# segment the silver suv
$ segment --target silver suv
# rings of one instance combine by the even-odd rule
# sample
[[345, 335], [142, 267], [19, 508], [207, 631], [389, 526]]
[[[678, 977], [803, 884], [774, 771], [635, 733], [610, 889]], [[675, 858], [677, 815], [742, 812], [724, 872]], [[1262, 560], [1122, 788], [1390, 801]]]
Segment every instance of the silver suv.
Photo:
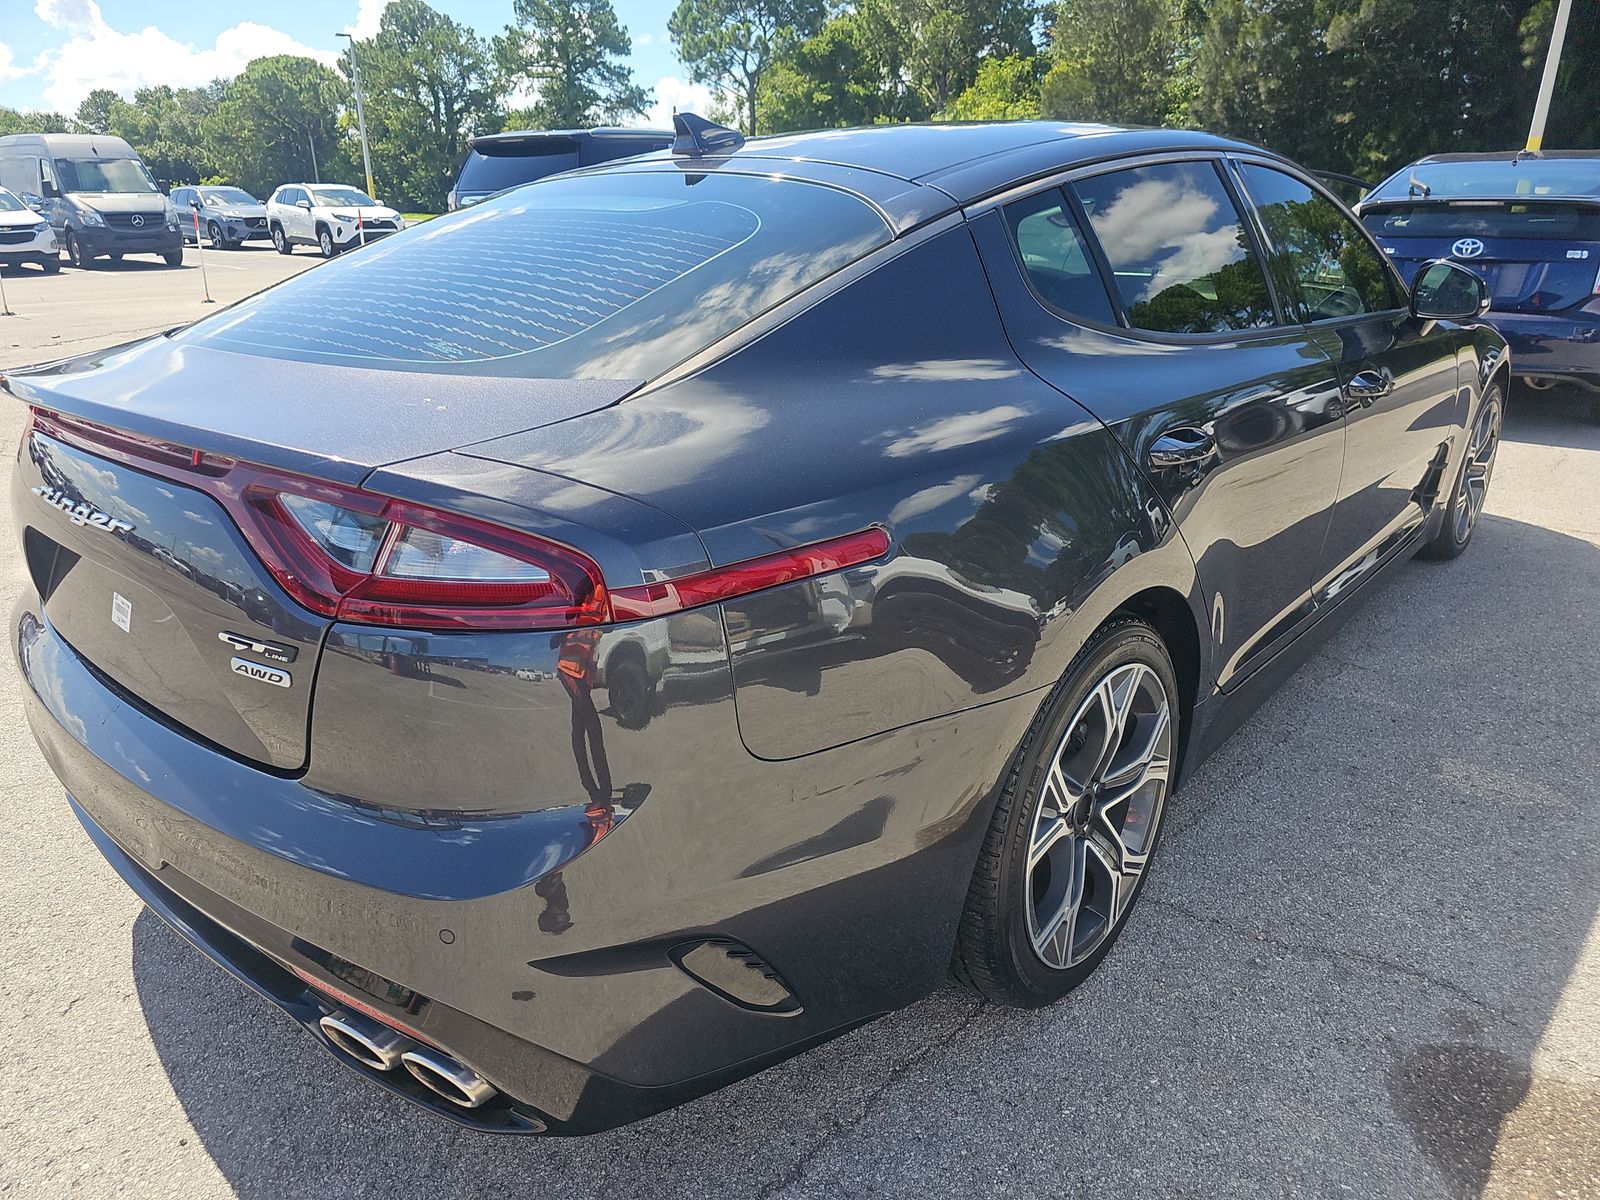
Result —
[[291, 254], [296, 243], [318, 246], [323, 257], [330, 258], [344, 250], [388, 236], [405, 228], [405, 221], [399, 212], [376, 201], [357, 188], [348, 185], [295, 183], [281, 185], [266, 203], [269, 234], [281, 254]]

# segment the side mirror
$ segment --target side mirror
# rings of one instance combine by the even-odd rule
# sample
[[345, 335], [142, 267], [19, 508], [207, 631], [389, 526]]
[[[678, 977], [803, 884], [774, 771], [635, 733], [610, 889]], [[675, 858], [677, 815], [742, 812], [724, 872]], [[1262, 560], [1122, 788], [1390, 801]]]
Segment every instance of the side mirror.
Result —
[[1473, 272], [1452, 262], [1437, 260], [1424, 265], [1413, 278], [1410, 293], [1410, 310], [1414, 316], [1425, 319], [1471, 320], [1483, 316], [1490, 308], [1491, 298], [1486, 282]]
[[36, 212], [43, 213], [46, 206], [46, 201], [42, 196], [31, 192], [22, 192], [19, 197], [27, 207]]
[[311, 202], [307, 199], [302, 199], [295, 202], [297, 207], [308, 210], [312, 207]]
[[199, 197], [193, 197], [189, 202], [189, 208], [197, 210], [202, 207]]

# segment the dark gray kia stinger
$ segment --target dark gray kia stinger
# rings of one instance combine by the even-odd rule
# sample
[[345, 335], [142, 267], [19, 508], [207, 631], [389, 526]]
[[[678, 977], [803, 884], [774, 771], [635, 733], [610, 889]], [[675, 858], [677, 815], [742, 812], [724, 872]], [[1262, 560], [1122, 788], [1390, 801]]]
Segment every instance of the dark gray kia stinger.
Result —
[[373, 1081], [479, 1129], [567, 1134], [610, 1128], [709, 1091], [923, 996], [950, 973], [1002, 1004], [1043, 1006], [1080, 983], [1109, 951], [1139, 892], [1175, 786], [1340, 620], [1385, 569], [1412, 556], [1454, 557], [1470, 542], [1494, 464], [1510, 363], [1479, 279], [1445, 262], [1420, 267], [1409, 292], [1370, 236], [1310, 175], [1266, 151], [1203, 134], [1040, 123], [846, 130], [751, 140], [687, 116], [672, 149], [533, 183], [307, 273], [189, 327], [113, 350], [10, 374], [5, 387], [31, 410], [12, 484], [31, 587], [12, 621], [31, 727], [91, 839], [152, 910]]

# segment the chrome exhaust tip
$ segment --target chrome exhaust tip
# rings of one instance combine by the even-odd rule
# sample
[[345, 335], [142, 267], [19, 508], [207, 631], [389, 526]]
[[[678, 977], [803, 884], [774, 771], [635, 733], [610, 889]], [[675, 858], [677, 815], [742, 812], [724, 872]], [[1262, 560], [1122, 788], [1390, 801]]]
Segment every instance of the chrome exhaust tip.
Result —
[[400, 1065], [405, 1051], [416, 1043], [381, 1023], [353, 1012], [339, 1011], [321, 1017], [319, 1028], [338, 1047], [361, 1063], [376, 1070], [389, 1071]]
[[420, 1083], [453, 1104], [465, 1108], [478, 1108], [496, 1095], [496, 1088], [474, 1070], [443, 1052], [415, 1044], [399, 1055], [401, 1063]]

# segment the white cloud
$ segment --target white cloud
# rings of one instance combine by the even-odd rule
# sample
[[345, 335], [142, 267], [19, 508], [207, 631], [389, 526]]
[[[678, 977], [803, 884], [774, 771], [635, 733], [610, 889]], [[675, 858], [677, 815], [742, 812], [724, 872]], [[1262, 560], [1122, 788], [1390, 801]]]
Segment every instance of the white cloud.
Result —
[[96, 0], [37, 0], [35, 11], [42, 21], [71, 35], [66, 42], [48, 55], [44, 67], [48, 80], [43, 94], [50, 108], [73, 113], [87, 94], [97, 88], [109, 88], [127, 96], [139, 87], [151, 85], [194, 86], [219, 77], [232, 77], [255, 58], [283, 54], [305, 55], [332, 65], [337, 59], [336, 52], [312, 49], [280, 30], [249, 21], [222, 31], [211, 46], [202, 48], [179, 42], [153, 25], [134, 32], [117, 31], [106, 22]]
[[712, 90], [703, 85], [686, 81], [676, 76], [667, 76], [659, 79], [655, 86], [655, 102], [647, 108], [643, 115], [627, 120], [625, 124], [654, 128], [670, 128], [674, 111], [691, 111], [704, 115], [708, 113], [714, 100]]
[[43, 61], [42, 57], [31, 66], [25, 67], [16, 63], [14, 53], [10, 47], [0, 41], [0, 85], [39, 71]]
[[344, 32], [351, 33], [357, 40], [369, 40], [376, 36], [380, 27], [382, 15], [390, 0], [358, 0], [356, 18], [353, 23], [345, 26]]

